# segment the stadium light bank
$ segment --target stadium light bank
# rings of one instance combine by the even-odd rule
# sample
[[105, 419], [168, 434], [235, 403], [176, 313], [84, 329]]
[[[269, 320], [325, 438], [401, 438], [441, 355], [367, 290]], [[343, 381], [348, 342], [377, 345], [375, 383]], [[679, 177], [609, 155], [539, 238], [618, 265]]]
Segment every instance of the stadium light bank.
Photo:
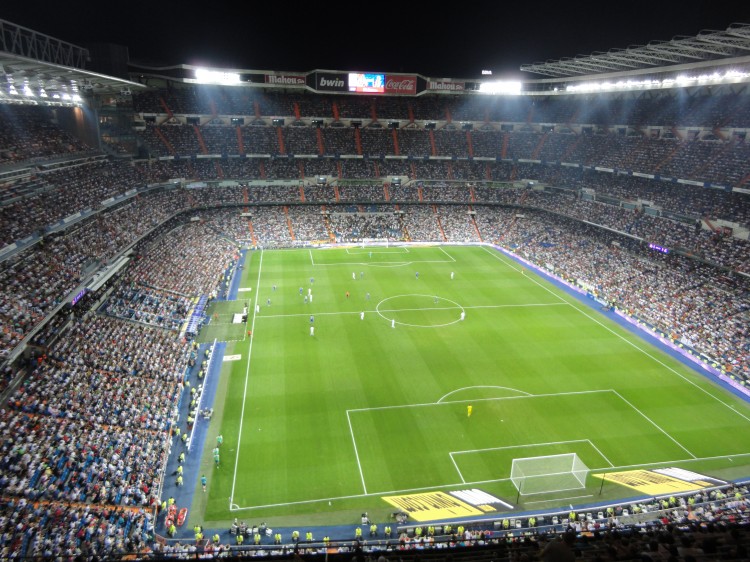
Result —
[[241, 83], [240, 74], [230, 72], [213, 70], [202, 68], [197, 68], [195, 71], [195, 82], [202, 84], [214, 84], [231, 85]]
[[661, 89], [679, 87], [687, 87], [700, 85], [745, 82], [750, 79], [750, 73], [733, 70], [729, 70], [723, 73], [715, 72], [710, 74], [692, 75], [679, 75], [674, 78], [638, 80], [626, 80], [614, 82], [588, 82], [566, 86], [565, 90], [572, 93], [585, 92]]
[[500, 81], [482, 82], [479, 86], [479, 93], [495, 95], [501, 94], [502, 95], [520, 95], [522, 92], [522, 82], [516, 81], [498, 80]]
[[56, 92], [48, 93], [45, 88], [40, 86], [37, 90], [33, 88], [28, 84], [24, 84], [18, 88], [13, 84], [9, 84], [7, 90], [0, 88], [0, 103], [5, 103], [21, 105], [41, 105], [43, 100], [44, 105], [52, 105], [76, 107], [80, 107], [83, 103], [82, 98], [77, 94], [62, 93]]

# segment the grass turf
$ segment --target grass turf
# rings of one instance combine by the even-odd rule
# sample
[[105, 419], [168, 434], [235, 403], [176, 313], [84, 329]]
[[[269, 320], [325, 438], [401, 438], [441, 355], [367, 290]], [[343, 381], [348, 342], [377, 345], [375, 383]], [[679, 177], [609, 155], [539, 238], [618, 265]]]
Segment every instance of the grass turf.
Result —
[[[513, 459], [575, 452], [594, 474], [634, 468], [680, 467], [725, 479], [750, 475], [750, 410], [748, 404], [498, 252], [483, 247], [410, 247], [259, 251], [251, 253], [243, 274], [241, 300], [251, 302], [248, 326], [254, 336], [229, 343], [225, 353], [242, 357], [223, 365], [211, 435], [223, 433], [221, 467], [214, 468], [210, 451], [216, 441], [208, 439], [202, 467], [210, 476], [209, 493], [198, 495], [204, 523], [223, 524], [235, 517], [263, 520], [272, 526], [352, 523], [365, 510], [376, 520], [385, 520], [394, 509], [384, 496], [478, 488], [505, 500], [519, 510], [628, 498], [639, 494], [635, 490], [589, 476], [583, 489], [521, 496], [509, 478]], [[220, 303], [222, 315], [238, 306]], [[303, 302], [310, 288], [313, 302]], [[309, 335], [312, 315], [316, 334]]]

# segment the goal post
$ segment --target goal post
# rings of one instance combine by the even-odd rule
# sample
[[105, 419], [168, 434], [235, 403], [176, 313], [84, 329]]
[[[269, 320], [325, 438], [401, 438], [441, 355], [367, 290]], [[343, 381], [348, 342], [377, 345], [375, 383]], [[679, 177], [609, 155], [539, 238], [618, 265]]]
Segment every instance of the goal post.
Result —
[[563, 454], [512, 459], [511, 480], [521, 495], [527, 495], [572, 490], [585, 488], [589, 469], [574, 452]]

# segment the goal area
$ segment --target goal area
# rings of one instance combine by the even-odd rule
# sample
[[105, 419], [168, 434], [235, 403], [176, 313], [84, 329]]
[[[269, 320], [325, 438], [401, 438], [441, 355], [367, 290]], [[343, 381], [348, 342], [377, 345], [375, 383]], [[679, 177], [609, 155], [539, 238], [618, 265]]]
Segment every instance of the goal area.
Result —
[[589, 472], [588, 468], [575, 453], [562, 454], [512, 459], [511, 480], [521, 495], [526, 495], [565, 491], [585, 488], [587, 476]]

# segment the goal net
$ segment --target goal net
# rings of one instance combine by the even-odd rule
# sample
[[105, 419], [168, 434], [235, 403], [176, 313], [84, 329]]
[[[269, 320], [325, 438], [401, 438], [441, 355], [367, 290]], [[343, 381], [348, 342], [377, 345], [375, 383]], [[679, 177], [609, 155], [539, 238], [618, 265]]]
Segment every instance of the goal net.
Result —
[[524, 495], [571, 490], [585, 488], [586, 479], [589, 471], [588, 467], [583, 463], [575, 453], [512, 459], [511, 480], [518, 490], [520, 494]]

